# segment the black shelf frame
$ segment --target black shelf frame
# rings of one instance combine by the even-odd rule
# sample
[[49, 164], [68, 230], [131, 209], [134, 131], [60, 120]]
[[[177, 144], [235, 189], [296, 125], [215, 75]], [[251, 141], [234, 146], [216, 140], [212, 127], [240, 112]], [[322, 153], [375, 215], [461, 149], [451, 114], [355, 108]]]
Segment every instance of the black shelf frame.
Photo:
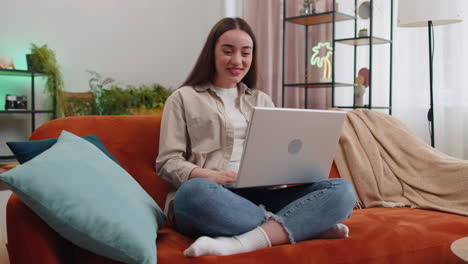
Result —
[[42, 76], [44, 75], [38, 72], [26, 70], [8, 69], [0, 69], [0, 75], [5, 76], [29, 76], [33, 75], [38, 76]]
[[[286, 4], [287, 0], [283, 1], [283, 46], [282, 57], [283, 61], [282, 74], [282, 107], [285, 107], [285, 100], [286, 88], [304, 88], [304, 105], [306, 109], [308, 105], [308, 89], [319, 88], [331, 88], [331, 103], [332, 107], [348, 109], [387, 109], [390, 115], [392, 114], [392, 103], [393, 49], [393, 0], [390, 0], [390, 39], [377, 37], [373, 35], [374, 27], [374, 0], [370, 0], [370, 16], [369, 21], [370, 25], [369, 36], [358, 37], [357, 18], [358, 1], [354, 0], [354, 15], [346, 14], [335, 10], [337, 0], [333, 0], [333, 10], [321, 13], [289, 17], [286, 16]], [[354, 46], [354, 76], [357, 76], [357, 47], [365, 45], [369, 46], [369, 75], [368, 104], [362, 107], [354, 106], [339, 106], [335, 104], [335, 87], [353, 87], [354, 89], [355, 84], [348, 84], [335, 81], [335, 57], [336, 43]], [[325, 24], [326, 23], [332, 23], [332, 45], [334, 53], [332, 57], [332, 81], [325, 83], [308, 83], [308, 32], [311, 25]], [[303, 83], [285, 83], [285, 52], [286, 42], [285, 37], [286, 33], [286, 23], [292, 23], [304, 25], [305, 31], [305, 75]], [[388, 106], [373, 106], [372, 101], [372, 70], [373, 46], [384, 44], [390, 45], [389, 98]], [[354, 20], [354, 37], [350, 38], [336, 39], [336, 22]], [[353, 105], [355, 104], [353, 97]]]
[[316, 88], [335, 87], [354, 87], [354, 84], [347, 83], [333, 82], [322, 82], [320, 83], [287, 83], [283, 84], [283, 86], [288, 87], [292, 87], [301, 88], [299, 87], [308, 88]]
[[373, 36], [374, 37], [367, 36], [365, 37], [346, 38], [344, 39], [335, 39], [335, 42], [352, 45], [358, 46], [365, 45], [370, 45], [370, 41], [374, 45], [391, 43], [393, 41], [386, 39], [382, 38]]
[[[365, 106], [367, 105], [363, 106], [335, 106], [336, 108], [349, 109], [369, 109], [369, 106]], [[372, 109], [385, 109], [389, 110], [392, 108], [388, 106], [372, 106]]]
[[[27, 114], [31, 115], [31, 132], [35, 131], [36, 123], [36, 114], [48, 114], [46, 113], [52, 114], [52, 118], [55, 119], [56, 117], [56, 96], [53, 96], [53, 109], [49, 110], [36, 110], [35, 101], [35, 77], [44, 77], [44, 74], [38, 72], [26, 70], [6, 69], [0, 69], [0, 76], [26, 77], [31, 78], [31, 82], [30, 87], [31, 91], [31, 95], [29, 100], [30, 104], [29, 109], [25, 110], [8, 110], [0, 111], [0, 115], [13, 114]], [[15, 158], [13, 156], [0, 156], [0, 160], [9, 159]]]
[[4, 111], [0, 111], [0, 114], [30, 114], [45, 113], [49, 113], [53, 114], [55, 112], [52, 110], [6, 110]]

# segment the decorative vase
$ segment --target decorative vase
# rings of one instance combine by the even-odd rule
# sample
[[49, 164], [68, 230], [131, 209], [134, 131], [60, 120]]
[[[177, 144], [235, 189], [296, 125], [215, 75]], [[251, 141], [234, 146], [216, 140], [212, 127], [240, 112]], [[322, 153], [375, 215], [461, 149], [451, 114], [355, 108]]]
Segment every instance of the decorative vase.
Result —
[[363, 107], [364, 105], [364, 94], [366, 90], [366, 88], [365, 86], [360, 84], [356, 84], [354, 87], [354, 107]]
[[32, 55], [30, 54], [26, 54], [27, 70], [30, 71], [35, 71], [32, 60]]

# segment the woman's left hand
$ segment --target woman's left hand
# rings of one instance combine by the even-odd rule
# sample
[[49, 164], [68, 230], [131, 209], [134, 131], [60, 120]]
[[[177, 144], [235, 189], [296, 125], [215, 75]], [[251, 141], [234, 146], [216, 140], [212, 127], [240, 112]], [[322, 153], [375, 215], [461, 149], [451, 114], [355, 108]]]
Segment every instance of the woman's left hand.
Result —
[[237, 173], [233, 171], [217, 171], [209, 169], [201, 168], [196, 168], [191, 171], [189, 178], [207, 178], [219, 184], [221, 184], [235, 182], [237, 177]]
[[237, 173], [233, 171], [218, 171], [217, 173], [218, 175], [213, 180], [219, 184], [230, 183], [235, 182], [237, 177]]

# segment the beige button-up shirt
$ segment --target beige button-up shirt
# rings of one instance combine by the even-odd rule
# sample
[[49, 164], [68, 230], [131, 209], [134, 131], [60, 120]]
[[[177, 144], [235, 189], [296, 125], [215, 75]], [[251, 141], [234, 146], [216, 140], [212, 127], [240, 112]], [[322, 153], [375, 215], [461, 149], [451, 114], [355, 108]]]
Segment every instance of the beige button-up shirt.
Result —
[[[162, 118], [160, 133], [159, 155], [156, 160], [156, 170], [159, 176], [170, 182], [177, 188], [187, 180], [192, 170], [197, 167], [224, 171], [231, 158], [234, 139], [234, 130], [225, 113], [223, 101], [216, 93], [212, 84], [194, 87], [186, 86], [177, 89], [166, 101]], [[240, 111], [249, 123], [254, 106], [275, 107], [270, 97], [261, 91], [248, 88], [244, 83], [238, 83]]]

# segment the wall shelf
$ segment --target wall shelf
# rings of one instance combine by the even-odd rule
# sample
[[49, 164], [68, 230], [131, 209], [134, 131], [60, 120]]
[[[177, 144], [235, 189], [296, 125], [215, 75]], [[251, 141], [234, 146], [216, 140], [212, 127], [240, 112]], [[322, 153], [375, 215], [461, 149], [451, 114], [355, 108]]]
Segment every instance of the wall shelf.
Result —
[[329, 11], [331, 12], [327, 12], [316, 14], [307, 15], [290, 17], [286, 18], [286, 21], [289, 22], [304, 25], [315, 25], [332, 23], [334, 18], [333, 16], [335, 16], [335, 21], [355, 20], [355, 17], [350, 15], [334, 11]]
[[[358, 1], [346, 0], [341, 1], [354, 6], [354, 16], [334, 10], [299, 16], [292, 16], [287, 11], [287, 2], [293, 0], [283, 0], [283, 50], [282, 95], [282, 106], [285, 107], [286, 92], [292, 88], [304, 90], [304, 108], [308, 108], [308, 89], [313, 88], [331, 88], [331, 96], [327, 96], [325, 100], [331, 100], [331, 102], [327, 101], [325, 105], [342, 108], [351, 109], [363, 108], [368, 109], [387, 109], [389, 114], [392, 114], [392, 74], [393, 38], [393, 1], [381, 0], [381, 3], [387, 3], [390, 21], [384, 22], [385, 27], [389, 26], [389, 39], [375, 36], [375, 25], [374, 2], [379, 0], [368, 0], [370, 8], [368, 18], [358, 16]], [[328, 24], [330, 27], [324, 27], [329, 37], [327, 48], [333, 52], [331, 56], [327, 57], [331, 73], [331, 80], [327, 82], [312, 82], [320, 77], [310, 65], [312, 42], [317, 42], [313, 34], [320, 32], [320, 24]], [[373, 84], [374, 79], [373, 74], [382, 74], [375, 71], [372, 59], [375, 52], [372, 48], [376, 45], [389, 45], [389, 69], [388, 102], [379, 102], [380, 106], [373, 106], [373, 94], [386, 95], [387, 89]], [[368, 46], [368, 51], [359, 50], [359, 57], [368, 56], [368, 62], [364, 62], [365, 67], [369, 70], [368, 84], [364, 97], [364, 106], [360, 106], [355, 102], [354, 93], [338, 94], [334, 88], [341, 87], [358, 87], [354, 83], [358, 73], [357, 46]], [[287, 24], [294, 24], [304, 27], [304, 38], [295, 31], [294, 35], [298, 43], [304, 41], [304, 61], [295, 61], [292, 68], [298, 69], [295, 73], [295, 77], [286, 77], [286, 64], [287, 58], [286, 51], [291, 52], [293, 57], [298, 55], [297, 49], [288, 47], [288, 41], [296, 42], [286, 38]], [[354, 46], [353, 74], [351, 80], [348, 74], [345, 80], [336, 80], [336, 74], [337, 68], [335, 64], [336, 58], [344, 55], [335, 49], [337, 43]], [[341, 33], [351, 37], [345, 38], [337, 38], [337, 22], [354, 24], [354, 31]], [[358, 25], [364, 20], [368, 20], [368, 36], [358, 37]], [[336, 7], [337, 1], [331, 0], [331, 7]], [[336, 99], [344, 102], [335, 103]], [[291, 12], [300, 13], [299, 10]], [[339, 106], [341, 104], [346, 106]]]
[[339, 43], [347, 44], [352, 45], [360, 46], [361, 45], [371, 45], [371, 41], [373, 45], [374, 44], [387, 44], [392, 42], [393, 41], [377, 37], [358, 37], [356, 38], [336, 39], [335, 41]]
[[0, 75], [3, 76], [43, 76], [43, 74], [37, 72], [24, 70], [3, 69], [0, 69]]
[[[24, 70], [0, 69], [0, 76], [29, 78], [31, 79], [30, 90], [30, 94], [27, 101], [28, 103], [28, 109], [24, 110], [4, 110], [0, 111], [0, 116], [7, 115], [17, 114], [30, 115], [31, 117], [31, 131], [34, 131], [36, 126], [36, 114], [52, 114], [53, 118], [55, 118], [55, 105], [56, 97], [53, 98], [54, 104], [53, 109], [36, 109], [35, 100], [35, 77], [42, 77], [46, 75], [37, 72]], [[0, 160], [11, 159], [12, 156], [0, 156]], [[5, 98], [0, 98], [0, 100], [5, 100]]]

